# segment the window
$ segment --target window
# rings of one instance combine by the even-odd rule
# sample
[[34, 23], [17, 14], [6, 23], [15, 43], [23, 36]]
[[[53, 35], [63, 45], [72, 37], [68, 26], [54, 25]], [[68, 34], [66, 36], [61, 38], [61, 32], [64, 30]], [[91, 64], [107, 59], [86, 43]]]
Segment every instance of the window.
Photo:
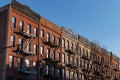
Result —
[[42, 76], [44, 73], [44, 67], [43, 63], [40, 63], [40, 75]]
[[44, 30], [41, 30], [41, 38], [44, 38]]
[[71, 56], [67, 55], [67, 58], [68, 62], [67, 60], [68, 64], [70, 64], [71, 60], [70, 61]]
[[46, 58], [50, 58], [50, 49], [48, 47], [46, 53]]
[[74, 65], [76, 65], [77, 61], [78, 60], [74, 59]]
[[59, 76], [60, 72], [59, 68], [57, 68], [57, 76]]
[[60, 53], [57, 54], [57, 59], [60, 60]]
[[16, 17], [13, 16], [12, 19], [12, 27], [15, 28], [16, 24]]
[[10, 46], [14, 46], [15, 38], [14, 36], [10, 36]]
[[33, 67], [37, 66], [36, 65], [36, 62], [33, 62]]
[[88, 57], [88, 50], [86, 50], [86, 52], [85, 56]]
[[63, 67], [62, 72], [62, 78], [65, 78], [65, 69]]
[[51, 74], [54, 75], [55, 75], [55, 68], [53, 67], [51, 67]]
[[82, 51], [81, 56], [85, 56], [85, 51], [83, 47]]
[[60, 38], [57, 38], [57, 45], [60, 45]]
[[80, 80], [82, 80], [82, 73], [80, 73], [79, 76]]
[[31, 25], [27, 25], [27, 33], [30, 34], [31, 32]]
[[23, 41], [22, 39], [19, 39], [19, 44], [18, 42], [19, 46], [19, 50], [21, 50], [22, 49]]
[[62, 47], [65, 48], [65, 39], [62, 39]]
[[52, 36], [52, 43], [55, 44], [55, 36]]
[[68, 64], [70, 62], [69, 57], [69, 55], [66, 55], [65, 58], [65, 62]]
[[66, 77], [68, 77], [68, 80], [70, 80], [70, 71], [66, 69]]
[[14, 62], [14, 57], [13, 56], [9, 56], [9, 67], [12, 68], [13, 68]]
[[26, 51], [30, 51], [30, 43], [28, 43], [26, 49]]
[[71, 64], [74, 65], [74, 60], [72, 56], [71, 59]]
[[71, 43], [71, 50], [73, 50], [73, 43]]
[[67, 39], [66, 48], [67, 49], [69, 49], [69, 41]]
[[36, 38], [37, 34], [37, 28], [34, 28], [34, 35]]
[[62, 56], [62, 62], [65, 62], [65, 53], [63, 53]]
[[21, 20], [19, 24], [21, 32], [22, 31], [23, 31], [24, 26], [24, 22]]
[[55, 60], [55, 51], [52, 51], [52, 60]]
[[46, 65], [46, 72], [47, 76], [49, 72], [48, 73], [49, 69], [48, 71], [49, 67], [50, 66]]
[[33, 54], [37, 54], [37, 45], [34, 45], [34, 49]]
[[44, 52], [44, 46], [41, 46], [40, 54], [42, 54], [43, 56]]
[[76, 64], [78, 67], [79, 64], [78, 59], [76, 59]]
[[74, 72], [72, 70], [71, 74], [72, 80], [74, 80]]
[[79, 52], [81, 56], [81, 47], [79, 47]]
[[25, 62], [25, 66], [28, 67], [30, 66], [30, 64], [29, 60], [26, 59]]
[[[76, 43], [75, 45], [75, 49], [74, 47], [75, 51], [79, 51], [78, 50], [78, 47]], [[77, 52], [77, 53], [78, 53], [79, 52]]]
[[81, 59], [80, 62], [80, 68], [82, 68], [82, 64], [83, 64]]
[[20, 58], [18, 58], [18, 70], [21, 70], [22, 68], [22, 59]]
[[50, 33], [47, 33], [47, 42], [51, 41], [50, 40]]

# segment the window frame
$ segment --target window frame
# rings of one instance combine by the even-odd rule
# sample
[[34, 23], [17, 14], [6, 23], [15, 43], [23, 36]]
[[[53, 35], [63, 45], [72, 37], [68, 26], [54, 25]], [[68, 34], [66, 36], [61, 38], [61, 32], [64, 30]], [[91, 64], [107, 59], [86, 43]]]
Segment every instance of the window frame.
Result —
[[33, 47], [33, 54], [37, 54], [37, 46], [36, 43]]
[[10, 37], [10, 46], [14, 46], [15, 42], [15, 37], [16, 36], [12, 35]]
[[27, 24], [27, 34], [31, 34], [31, 25], [29, 24]]
[[44, 46], [41, 46], [40, 49], [40, 54], [43, 55], [44, 53]]
[[10, 55], [9, 58], [9, 68], [13, 68], [14, 66], [14, 56]]
[[34, 28], [34, 36], [37, 37], [37, 28]]
[[21, 32], [22, 30], [23, 32], [24, 26], [24, 21], [20, 20], [19, 24]]
[[41, 30], [41, 38], [44, 38], [44, 30]]
[[15, 28], [16, 26], [16, 17], [14, 16], [12, 16], [11, 20], [11, 24], [12, 28]]

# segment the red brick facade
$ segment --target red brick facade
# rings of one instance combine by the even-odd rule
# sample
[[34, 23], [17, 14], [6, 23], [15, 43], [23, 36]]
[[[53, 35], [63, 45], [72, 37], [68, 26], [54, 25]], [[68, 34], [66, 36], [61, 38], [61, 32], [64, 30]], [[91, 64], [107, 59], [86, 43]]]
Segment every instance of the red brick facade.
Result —
[[100, 47], [96, 44], [79, 35], [76, 34], [70, 30], [63, 27], [61, 28], [41, 16], [33, 11], [28, 7], [21, 4], [16, 1], [12, 0], [14, 1], [10, 4], [4, 7], [0, 8], [0, 80], [119, 80], [120, 76], [119, 67], [119, 58], [110, 52]]

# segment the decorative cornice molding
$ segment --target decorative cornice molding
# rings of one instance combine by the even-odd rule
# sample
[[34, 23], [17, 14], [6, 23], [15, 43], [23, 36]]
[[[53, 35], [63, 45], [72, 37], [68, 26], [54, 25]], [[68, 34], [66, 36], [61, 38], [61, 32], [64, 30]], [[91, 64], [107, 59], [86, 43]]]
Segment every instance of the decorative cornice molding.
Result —
[[67, 36], [73, 40], [78, 41], [78, 35], [76, 34], [71, 30], [64, 27], [61, 27], [62, 33], [62, 34]]
[[20, 3], [15, 0], [13, 0], [11, 4], [10, 3], [11, 7], [12, 8], [27, 16], [33, 19], [38, 22], [40, 22], [40, 15], [30, 9], [28, 6], [20, 4]]

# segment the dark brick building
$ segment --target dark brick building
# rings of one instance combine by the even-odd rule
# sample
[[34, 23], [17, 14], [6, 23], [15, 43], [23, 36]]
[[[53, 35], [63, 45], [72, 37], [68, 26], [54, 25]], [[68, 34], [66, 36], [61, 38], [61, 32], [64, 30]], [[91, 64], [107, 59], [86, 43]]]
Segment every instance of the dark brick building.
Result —
[[112, 53], [113, 52], [109, 52], [103, 48], [83, 37], [74, 33], [72, 30], [67, 29], [64, 27], [61, 28], [49, 21], [30, 9], [28, 6], [21, 4], [15, 0], [13, 0], [11, 3], [5, 6], [0, 8], [0, 80], [119, 80], [120, 76], [119, 67], [119, 58]]

